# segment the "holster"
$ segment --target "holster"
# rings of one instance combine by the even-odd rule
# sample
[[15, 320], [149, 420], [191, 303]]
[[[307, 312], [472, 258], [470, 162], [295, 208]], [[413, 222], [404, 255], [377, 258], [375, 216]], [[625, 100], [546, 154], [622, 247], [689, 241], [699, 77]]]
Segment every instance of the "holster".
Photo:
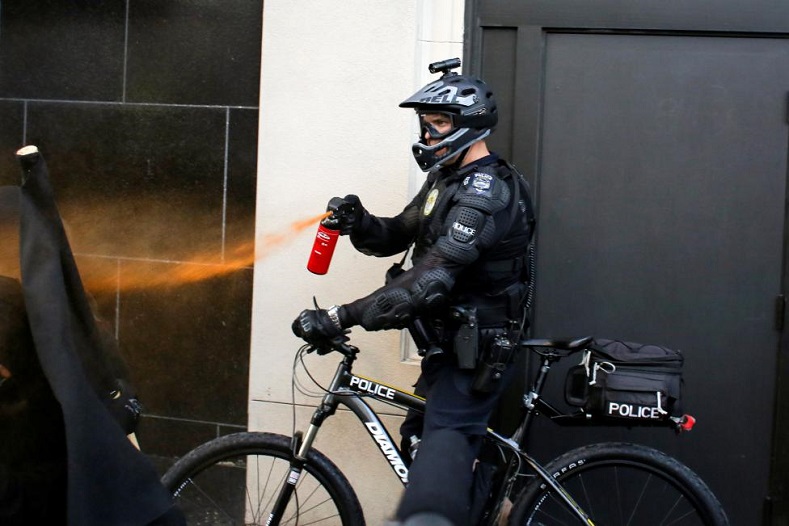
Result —
[[453, 348], [456, 356], [459, 369], [476, 369], [479, 353], [479, 329], [476, 322], [476, 318], [473, 314], [468, 321], [460, 326], [454, 338]]
[[506, 329], [494, 329], [492, 335], [485, 339], [485, 347], [483, 352], [476, 367], [475, 377], [472, 384], [472, 390], [482, 393], [488, 393], [494, 391], [503, 377], [506, 368], [512, 361], [516, 347], [508, 336]]

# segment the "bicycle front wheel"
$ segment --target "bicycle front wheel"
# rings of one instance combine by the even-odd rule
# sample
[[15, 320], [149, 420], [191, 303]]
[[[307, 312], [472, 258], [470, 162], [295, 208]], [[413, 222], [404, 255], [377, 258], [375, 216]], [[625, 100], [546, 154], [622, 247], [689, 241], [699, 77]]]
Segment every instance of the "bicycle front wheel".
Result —
[[[605, 443], [582, 447], [563, 454], [545, 467], [590, 517], [595, 525], [626, 525], [727, 526], [729, 522], [721, 505], [703, 481], [685, 465], [661, 452], [645, 446], [626, 443]], [[509, 524], [520, 526], [546, 526], [576, 524], [582, 523], [558, 496], [540, 479], [536, 479], [523, 490], [516, 502]]]
[[[265, 524], [281, 489], [290, 475], [291, 441], [288, 437], [268, 433], [242, 432], [217, 438], [196, 448], [177, 461], [163, 476], [162, 483], [171, 493], [184, 514], [189, 526], [215, 525], [220, 526], [257, 525]], [[320, 452], [314, 449], [309, 452], [306, 464], [280, 524], [364, 526], [364, 518], [360, 504], [349, 482], [336, 466]]]

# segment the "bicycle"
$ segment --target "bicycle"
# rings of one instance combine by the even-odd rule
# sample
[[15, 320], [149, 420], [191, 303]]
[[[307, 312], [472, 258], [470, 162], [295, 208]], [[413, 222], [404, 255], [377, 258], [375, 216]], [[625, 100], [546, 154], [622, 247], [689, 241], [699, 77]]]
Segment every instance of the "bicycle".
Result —
[[[604, 443], [585, 446], [569, 451], [543, 466], [526, 452], [524, 440], [535, 416], [543, 415], [559, 425], [605, 425], [604, 421], [582, 411], [570, 413], [560, 411], [540, 396], [553, 363], [586, 349], [592, 340], [591, 336], [573, 340], [530, 339], [519, 342], [522, 349], [537, 353], [542, 364], [523, 399], [522, 416], [513, 435], [506, 437], [489, 428], [484, 447], [493, 457], [477, 462], [478, 480], [490, 486], [483, 501], [472, 504], [472, 523], [481, 525], [630, 524], [636, 525], [667, 524], [725, 526], [729, 524], [723, 508], [706, 484], [684, 464], [655, 449], [631, 443]], [[380, 381], [354, 375], [352, 369], [360, 349], [340, 341], [330, 348], [343, 356], [312, 417], [307, 433], [297, 432], [291, 437], [262, 432], [243, 432], [220, 437], [203, 444], [179, 459], [161, 479], [185, 514], [189, 524], [338, 524], [353, 526], [366, 524], [361, 505], [350, 483], [334, 463], [312, 446], [322, 424], [342, 405], [351, 411], [361, 422], [402, 484], [407, 484], [408, 470], [404, 455], [365, 398], [370, 398], [404, 409], [424, 410], [425, 399]], [[679, 432], [692, 426], [692, 421], [686, 416], [670, 418], [663, 423]], [[294, 379], [297, 362], [315, 349], [307, 344], [299, 349], [294, 364]]]

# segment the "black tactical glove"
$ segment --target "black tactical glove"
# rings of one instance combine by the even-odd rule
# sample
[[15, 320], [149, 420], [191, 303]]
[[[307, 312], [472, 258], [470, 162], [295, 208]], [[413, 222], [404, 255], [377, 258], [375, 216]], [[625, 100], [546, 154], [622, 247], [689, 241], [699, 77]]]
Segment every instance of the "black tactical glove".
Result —
[[[307, 309], [302, 311], [292, 324], [292, 329], [295, 335], [303, 339], [317, 350], [318, 354], [326, 354], [332, 351], [333, 346], [348, 340], [340, 323], [339, 318], [336, 313], [336, 307], [332, 307], [328, 311], [324, 309]], [[330, 310], [335, 310], [330, 316]]]
[[116, 379], [117, 389], [109, 394], [109, 396], [105, 403], [110, 413], [120, 425], [127, 435], [135, 432], [143, 409], [140, 402], [129, 383], [121, 379]]
[[328, 203], [327, 210], [332, 212], [330, 219], [340, 231], [340, 235], [350, 235], [355, 227], [361, 223], [363, 216], [367, 213], [362, 205], [357, 195], [349, 194], [343, 198], [337, 197], [333, 197]]

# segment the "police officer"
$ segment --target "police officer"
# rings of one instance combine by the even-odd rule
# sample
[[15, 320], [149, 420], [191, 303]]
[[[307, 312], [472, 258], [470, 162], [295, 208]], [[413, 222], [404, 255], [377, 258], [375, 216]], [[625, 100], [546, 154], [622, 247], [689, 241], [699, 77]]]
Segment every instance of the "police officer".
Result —
[[397, 519], [410, 523], [468, 525], [474, 461], [492, 411], [516, 368], [510, 367], [517, 341], [526, 326], [524, 303], [529, 292], [527, 252], [535, 222], [527, 184], [511, 165], [489, 150], [485, 140], [494, 129], [498, 118], [496, 103], [487, 84], [476, 78], [451, 72], [461, 64], [458, 58], [431, 64], [430, 71], [444, 76], [427, 85], [399, 105], [416, 110], [422, 134], [412, 149], [415, 159], [428, 178], [418, 193], [400, 214], [387, 219], [370, 214], [355, 195], [331, 199], [328, 206], [340, 219], [341, 233], [349, 236], [355, 248], [368, 255], [391, 256], [413, 247], [412, 267], [405, 271], [397, 265], [388, 273], [385, 286], [358, 300], [326, 309], [304, 310], [293, 323], [294, 333], [319, 347], [345, 333], [348, 328], [359, 325], [368, 330], [409, 328], [423, 356], [422, 371], [415, 390], [427, 399], [425, 415], [408, 414], [401, 428], [404, 452], [410, 442], [420, 439], [419, 452], [410, 468], [409, 483], [397, 511]]

